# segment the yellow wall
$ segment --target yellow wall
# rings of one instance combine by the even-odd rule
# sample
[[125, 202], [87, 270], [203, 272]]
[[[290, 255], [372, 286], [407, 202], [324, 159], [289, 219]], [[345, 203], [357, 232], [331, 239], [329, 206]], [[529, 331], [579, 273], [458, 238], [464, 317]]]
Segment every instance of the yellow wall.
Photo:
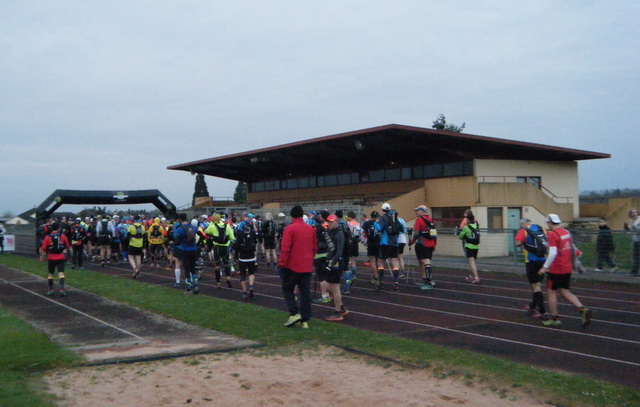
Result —
[[629, 210], [633, 208], [640, 209], [640, 197], [634, 197], [632, 198], [611, 198], [607, 204], [585, 204], [581, 205], [581, 216], [586, 217], [600, 217], [605, 218], [612, 230], [622, 230], [624, 224], [629, 222], [628, 214]]

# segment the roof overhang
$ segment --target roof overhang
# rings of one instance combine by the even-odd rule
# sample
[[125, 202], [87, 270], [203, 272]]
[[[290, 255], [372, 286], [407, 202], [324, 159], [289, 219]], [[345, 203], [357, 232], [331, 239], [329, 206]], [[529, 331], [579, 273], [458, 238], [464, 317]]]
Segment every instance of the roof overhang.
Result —
[[568, 161], [610, 158], [608, 154], [460, 133], [456, 133], [416, 127], [391, 124], [383, 126], [305, 140], [277, 146], [171, 166], [167, 169], [186, 171], [239, 181], [249, 182], [349, 172], [356, 172], [398, 166], [402, 167], [432, 163], [443, 163], [479, 159], [503, 159], [541, 161]]

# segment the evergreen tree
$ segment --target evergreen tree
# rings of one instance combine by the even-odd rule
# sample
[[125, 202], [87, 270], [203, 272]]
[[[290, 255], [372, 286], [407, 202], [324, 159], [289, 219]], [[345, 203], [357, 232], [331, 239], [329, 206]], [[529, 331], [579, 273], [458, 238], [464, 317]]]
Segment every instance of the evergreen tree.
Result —
[[205, 176], [201, 174], [197, 174], [196, 176], [195, 189], [192, 200], [192, 206], [195, 206], [195, 202], [196, 198], [201, 197], [208, 197], [210, 196], [208, 190], [204, 177]]
[[466, 126], [466, 123], [461, 124], [463, 125], [458, 126], [454, 124], [447, 124], [445, 116], [443, 114], [439, 114], [438, 118], [433, 122], [432, 128], [438, 130], [442, 130], [459, 133], [463, 131]]
[[245, 182], [239, 181], [234, 193], [233, 199], [236, 204], [245, 204], [247, 201], [247, 185]]

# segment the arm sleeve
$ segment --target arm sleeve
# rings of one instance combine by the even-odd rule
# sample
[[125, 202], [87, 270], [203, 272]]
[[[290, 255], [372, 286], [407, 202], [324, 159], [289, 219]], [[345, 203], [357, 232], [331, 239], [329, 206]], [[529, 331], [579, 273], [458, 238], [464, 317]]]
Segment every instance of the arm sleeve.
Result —
[[544, 267], [548, 269], [555, 259], [557, 255], [557, 247], [553, 246], [552, 246], [550, 247], [549, 248], [549, 252], [546, 260], [543, 266]]

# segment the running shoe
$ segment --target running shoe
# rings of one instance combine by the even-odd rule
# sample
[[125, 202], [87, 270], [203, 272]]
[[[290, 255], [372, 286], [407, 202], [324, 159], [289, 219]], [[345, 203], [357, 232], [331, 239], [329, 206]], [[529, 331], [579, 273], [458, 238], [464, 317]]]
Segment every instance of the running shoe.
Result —
[[399, 277], [399, 280], [404, 281], [406, 280], [406, 276], [403, 274], [402, 273]]
[[323, 297], [315, 299], [314, 302], [317, 303], [328, 303], [332, 300], [331, 299], [328, 295], [327, 297]]
[[609, 272], [613, 273], [618, 271], [618, 267], [616, 266], [615, 266], [609, 270], [611, 271]]
[[138, 278], [140, 271], [141, 270], [138, 270], [134, 272], [131, 278], [136, 279]]
[[178, 282], [176, 283], [174, 283], [174, 288], [182, 288], [182, 284]]
[[242, 294], [242, 298], [244, 299], [248, 299], [249, 297], [249, 292], [245, 291], [243, 291]]
[[347, 271], [346, 270], [344, 280], [345, 278], [345, 284], [348, 285], [351, 283], [352, 279], [352, 273], [351, 271]]
[[580, 310], [581, 321], [581, 325], [584, 327], [588, 326], [591, 322], [592, 317], [593, 315], [593, 311], [589, 309], [586, 308], [581, 311]]
[[347, 310], [345, 306], [342, 306], [339, 312], [343, 317], [349, 315], [349, 311]]
[[382, 292], [384, 289], [383, 283], [379, 282], [381, 283], [378, 283], [378, 284], [374, 290], [377, 292]]
[[545, 315], [538, 312], [534, 312], [530, 314], [530, 315], [532, 319], [541, 320], [545, 320]]
[[339, 312], [341, 311], [335, 311], [334, 313], [324, 318], [327, 321], [332, 322], [336, 322], [343, 321], [344, 319], [343, 315]]
[[60, 288], [59, 291], [59, 295], [62, 297], [66, 297], [66, 292], [64, 288]]
[[304, 329], [309, 329], [309, 327], [308, 322], [302, 322], [300, 325], [301, 328]]
[[429, 290], [433, 289], [433, 286], [431, 284], [424, 282], [420, 287], [421, 290]]
[[290, 316], [288, 319], [284, 324], [285, 327], [289, 327], [293, 326], [297, 323], [301, 321], [301, 319], [302, 319], [300, 314], [297, 314]]
[[199, 292], [199, 288], [196, 284], [196, 286], [194, 286], [193, 291], [194, 294], [198, 294]]
[[379, 283], [378, 278], [374, 277], [372, 277], [371, 282], [373, 284], [377, 284]]
[[473, 280], [475, 278], [471, 275], [470, 275], [466, 277], [465, 278], [466, 281], [471, 283]]
[[345, 288], [342, 290], [342, 294], [345, 295], [350, 295], [350, 290], [349, 288]]
[[479, 278], [476, 278], [472, 280], [471, 283], [472, 284], [481, 284], [481, 282]]
[[254, 290], [253, 286], [250, 286], [249, 289], [249, 298], [253, 298], [254, 296]]
[[592, 271], [597, 272], [602, 272], [603, 270], [599, 268], [596, 268]]
[[543, 321], [543, 325], [549, 327], [558, 327], [562, 325], [561, 321], [559, 319], [552, 317], [545, 321]]
[[47, 295], [49, 296], [53, 296], [55, 293], [56, 292], [52, 289], [50, 289], [47, 291]]
[[216, 285], [216, 289], [220, 290], [221, 289], [221, 285], [220, 282], [217, 282]]

